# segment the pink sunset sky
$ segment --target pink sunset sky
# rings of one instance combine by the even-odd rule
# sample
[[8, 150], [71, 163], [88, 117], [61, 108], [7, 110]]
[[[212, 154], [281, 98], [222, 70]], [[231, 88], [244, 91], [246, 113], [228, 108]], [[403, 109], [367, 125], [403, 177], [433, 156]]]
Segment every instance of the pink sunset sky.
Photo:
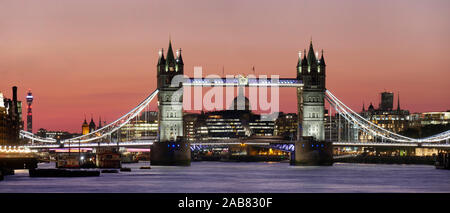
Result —
[[[190, 1], [92, 0], [63, 1], [59, 0], [0, 0], [0, 90], [6, 97], [11, 98], [11, 86], [19, 86], [19, 99], [25, 101], [26, 92], [30, 87], [35, 97], [33, 108], [34, 132], [39, 128], [80, 132], [85, 113], [88, 118], [93, 114], [96, 122], [99, 116], [108, 121], [114, 120], [131, 109], [156, 88], [156, 66], [159, 48], [167, 49], [170, 34], [175, 49], [182, 48], [186, 74], [192, 76], [194, 66], [202, 66], [205, 74], [222, 74], [223, 66], [226, 74], [252, 74], [252, 65], [256, 74], [277, 74], [281, 77], [296, 77], [295, 68], [299, 51], [308, 48], [311, 37], [316, 51], [324, 49], [327, 66], [327, 88], [353, 109], [360, 111], [363, 101], [368, 106], [370, 102], [378, 106], [380, 92], [387, 91], [395, 92], [395, 103], [399, 92], [402, 108], [415, 112], [450, 110], [450, 70], [450, 0], [382, 0], [378, 1], [352, 0], [335, 1], [265, 0], [196, 0]], [[280, 99], [282, 112], [296, 112], [295, 89], [283, 89]], [[152, 108], [156, 111], [156, 101]]]

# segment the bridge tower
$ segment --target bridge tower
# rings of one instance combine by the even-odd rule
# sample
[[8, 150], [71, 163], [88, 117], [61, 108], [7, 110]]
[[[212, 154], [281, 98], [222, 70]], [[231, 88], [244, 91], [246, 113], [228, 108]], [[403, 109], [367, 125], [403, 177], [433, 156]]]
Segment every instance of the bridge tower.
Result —
[[318, 60], [311, 41], [308, 54], [304, 51], [303, 59], [301, 59], [301, 53], [299, 53], [299, 57], [297, 65], [297, 79], [301, 79], [304, 85], [303, 88], [298, 88], [297, 93], [298, 102], [299, 124], [301, 127], [299, 132], [299, 138], [307, 136], [311, 136], [318, 141], [325, 141], [324, 120], [324, 113], [325, 83], [326, 67], [323, 52], [321, 58]]
[[[182, 109], [183, 101], [183, 88], [180, 79], [175, 79], [183, 75], [184, 69], [184, 65], [181, 54], [181, 49], [176, 52], [177, 54], [175, 59], [171, 42], [170, 40], [166, 58], [164, 58], [163, 50], [160, 51], [157, 67], [157, 86], [159, 91], [158, 98], [158, 112], [159, 110], [158, 120], [159, 126], [157, 143], [156, 141], [152, 146], [151, 151], [151, 165], [190, 165], [190, 145], [184, 140], [183, 133], [183, 113]], [[174, 81], [178, 81], [180, 83], [174, 83]]]
[[314, 51], [312, 42], [311, 40], [308, 53], [307, 55], [304, 49], [303, 59], [300, 51], [297, 66], [297, 79], [302, 80], [304, 86], [297, 88], [298, 110], [298, 139], [295, 143], [295, 151], [290, 164], [297, 165], [333, 165], [332, 151], [333, 147], [331, 142], [325, 142], [324, 116], [325, 84], [326, 67], [323, 52], [321, 58], [317, 60], [318, 56]]

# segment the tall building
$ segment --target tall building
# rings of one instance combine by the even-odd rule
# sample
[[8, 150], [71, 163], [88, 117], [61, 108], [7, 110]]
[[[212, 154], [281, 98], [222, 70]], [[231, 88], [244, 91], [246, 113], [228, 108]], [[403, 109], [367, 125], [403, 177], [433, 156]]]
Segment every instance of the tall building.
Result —
[[198, 115], [200, 114], [191, 113], [187, 113], [183, 115], [184, 129], [184, 135], [187, 141], [191, 142], [195, 142], [197, 133], [196, 135], [197, 128], [196, 128], [198, 123], [197, 121], [200, 116]]
[[23, 130], [22, 111], [22, 102], [17, 100], [17, 88], [15, 85], [12, 89], [13, 93], [13, 99], [4, 98], [2, 94], [0, 97], [3, 101], [0, 101], [0, 144], [5, 145], [16, 145], [20, 144], [19, 136], [20, 130]]
[[300, 87], [297, 91], [298, 99], [299, 121], [301, 121], [301, 136], [313, 136], [316, 140], [321, 141], [325, 140], [324, 121], [324, 109], [325, 87], [325, 73], [326, 75], [325, 67], [326, 67], [324, 59], [323, 51], [320, 59], [318, 60], [315, 52], [314, 51], [312, 41], [311, 41], [308, 53], [307, 55], [304, 49], [304, 55], [302, 60], [300, 51], [297, 66], [297, 79], [303, 80], [303, 91]]
[[282, 136], [286, 139], [289, 139], [296, 140], [298, 120], [297, 115], [296, 113], [288, 113], [286, 114], [281, 112], [275, 122], [274, 133], [274, 135], [281, 136]]
[[4, 101], [3, 93], [0, 92], [0, 145], [2, 145], [7, 144], [7, 143], [9, 136], [9, 116], [8, 116]]
[[381, 93], [380, 94], [381, 100], [379, 106], [379, 110], [385, 111], [389, 111], [393, 110], [393, 108], [394, 94], [391, 92], [383, 92]]
[[181, 54], [181, 49], [177, 51], [177, 57], [175, 58], [172, 47], [171, 41], [169, 41], [169, 46], [166, 60], [164, 57], [163, 50], [160, 51], [160, 54], [157, 67], [157, 74], [159, 94], [158, 94], [159, 124], [159, 142], [171, 141], [175, 141], [178, 137], [182, 137], [184, 133], [183, 130], [183, 113], [182, 108], [183, 102], [183, 88], [181, 82], [181, 78], [179, 83], [175, 85], [172, 85], [172, 80], [178, 75], [183, 75], [184, 65]]
[[27, 103], [27, 131], [29, 132], [33, 132], [32, 125], [32, 105], [34, 98], [32, 95], [31, 90], [29, 90], [26, 97]]

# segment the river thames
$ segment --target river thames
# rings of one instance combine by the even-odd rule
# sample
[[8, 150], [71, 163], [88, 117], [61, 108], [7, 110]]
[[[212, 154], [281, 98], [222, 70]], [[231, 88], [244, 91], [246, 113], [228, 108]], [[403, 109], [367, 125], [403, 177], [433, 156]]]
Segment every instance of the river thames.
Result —
[[[108, 173], [103, 173], [98, 177], [46, 178], [30, 178], [27, 170], [16, 170], [16, 174], [11, 176], [5, 176], [5, 180], [0, 182], [0, 193], [45, 193], [49, 192], [118, 193], [161, 193], [165, 192], [188, 193], [228, 193], [232, 192], [245, 193], [345, 193], [376, 193], [385, 192], [389, 193], [430, 192], [450, 192], [450, 170], [437, 170], [434, 166], [424, 165], [394, 165], [372, 164], [357, 164], [337, 163], [329, 167], [313, 167], [291, 166], [287, 163], [269, 162], [193, 162], [190, 167], [176, 167], [154, 166], [149, 170], [138, 169], [142, 166], [148, 166], [149, 162], [142, 162], [131, 164], [123, 164], [123, 167], [132, 168], [132, 172]], [[41, 163], [38, 168], [54, 168], [54, 163]]]

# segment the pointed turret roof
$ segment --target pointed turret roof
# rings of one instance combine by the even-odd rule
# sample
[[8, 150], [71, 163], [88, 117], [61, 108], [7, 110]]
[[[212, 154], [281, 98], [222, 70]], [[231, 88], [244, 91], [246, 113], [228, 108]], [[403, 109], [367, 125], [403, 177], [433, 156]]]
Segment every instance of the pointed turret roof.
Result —
[[298, 59], [297, 68], [301, 66], [302, 59], [301, 56], [302, 52], [300, 50], [298, 53]]
[[306, 54], [306, 50], [305, 48], [303, 58], [301, 63], [303, 67], [304, 66], [307, 66], [308, 64], [307, 55]]
[[170, 64], [175, 62], [175, 58], [173, 52], [171, 41], [170, 39], [169, 41], [169, 46], [167, 54], [166, 64]]
[[308, 60], [308, 62], [310, 65], [318, 63], [317, 62], [317, 61], [313, 47], [312, 40], [311, 40], [309, 49], [307, 58]]
[[166, 61], [164, 57], [164, 49], [161, 49], [159, 53], [158, 65], [165, 64], [165, 60]]
[[184, 65], [181, 52], [181, 47], [177, 52], [177, 59], [176, 60], [177, 64]]
[[327, 65], [325, 63], [323, 50], [320, 52], [322, 52], [321, 57], [319, 63], [321, 65]]

